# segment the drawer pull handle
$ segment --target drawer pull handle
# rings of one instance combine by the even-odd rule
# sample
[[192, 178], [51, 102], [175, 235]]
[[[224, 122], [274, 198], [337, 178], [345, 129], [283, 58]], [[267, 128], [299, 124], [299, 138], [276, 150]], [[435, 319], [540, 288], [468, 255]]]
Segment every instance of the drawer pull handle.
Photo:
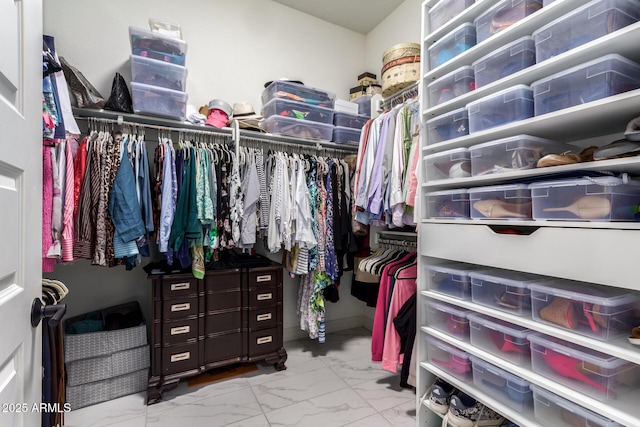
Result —
[[273, 298], [273, 294], [271, 293], [267, 293], [263, 294], [258, 294], [257, 296], [257, 300], [260, 301], [265, 300], [269, 300]]
[[191, 304], [189, 303], [180, 303], [182, 304], [177, 304], [171, 305], [171, 310], [172, 312], [189, 310], [191, 308]]
[[273, 337], [271, 336], [265, 336], [267, 337], [263, 337], [257, 338], [257, 341], [256, 341], [258, 345], [269, 343], [273, 341]]
[[260, 275], [262, 276], [257, 276], [256, 280], [259, 282], [271, 281], [272, 276], [270, 275]]
[[190, 359], [190, 352], [188, 351], [186, 352], [180, 353], [171, 355], [170, 361], [173, 363]]
[[262, 321], [269, 320], [272, 318], [272, 314], [270, 313], [265, 314], [257, 315], [256, 318], [257, 321]]
[[186, 326], [184, 326], [171, 328], [171, 335], [176, 335], [188, 333], [190, 332], [190, 326], [188, 325]]
[[171, 291], [176, 291], [190, 289], [190, 284], [189, 282], [185, 282], [183, 283], [179, 283], [171, 284], [171, 288], [170, 286]]

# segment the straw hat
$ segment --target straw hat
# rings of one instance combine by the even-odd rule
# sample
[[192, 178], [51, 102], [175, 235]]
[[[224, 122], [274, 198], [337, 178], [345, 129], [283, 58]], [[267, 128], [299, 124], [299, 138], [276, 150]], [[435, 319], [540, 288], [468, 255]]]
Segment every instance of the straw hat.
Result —
[[232, 116], [229, 121], [228, 124], [230, 127], [233, 121], [238, 121], [240, 127], [248, 129], [260, 130], [259, 124], [264, 118], [260, 115], [256, 114], [254, 108], [250, 102], [245, 101], [243, 102], [237, 102], [233, 104]]

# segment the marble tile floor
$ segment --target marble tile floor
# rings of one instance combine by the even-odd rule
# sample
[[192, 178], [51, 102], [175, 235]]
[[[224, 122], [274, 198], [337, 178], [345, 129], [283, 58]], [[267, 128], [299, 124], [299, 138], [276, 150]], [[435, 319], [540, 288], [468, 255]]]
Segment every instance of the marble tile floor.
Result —
[[149, 406], [145, 405], [146, 392], [135, 394], [70, 412], [65, 417], [65, 427], [100, 427], [107, 426], [130, 427], [267, 427], [271, 426], [334, 427], [344, 426], [355, 427], [415, 427], [416, 397], [412, 390], [399, 387], [399, 375], [383, 371], [379, 363], [371, 362], [370, 343], [370, 332], [363, 327], [327, 334], [327, 341], [324, 345], [308, 339], [286, 342], [285, 347], [288, 353], [287, 370], [278, 372], [269, 364], [259, 364], [259, 369], [247, 375], [197, 387], [189, 387], [184, 381], [175, 389], [165, 393], [162, 402]]

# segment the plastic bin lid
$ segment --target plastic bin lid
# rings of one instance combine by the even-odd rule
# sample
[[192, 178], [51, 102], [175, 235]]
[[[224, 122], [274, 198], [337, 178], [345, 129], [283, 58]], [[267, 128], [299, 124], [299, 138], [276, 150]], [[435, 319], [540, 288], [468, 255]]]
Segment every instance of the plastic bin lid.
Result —
[[524, 388], [529, 389], [530, 382], [518, 376], [506, 371], [483, 360], [475, 356], [471, 355], [470, 358], [473, 365], [473, 369], [482, 369], [500, 377], [504, 379], [509, 382], [514, 383], [520, 387]]
[[499, 191], [522, 190], [529, 190], [527, 184], [505, 184], [504, 185], [500, 185], [488, 186], [471, 188], [467, 191], [471, 194], [486, 192]]
[[453, 305], [438, 301], [434, 300], [427, 300], [427, 306], [432, 307], [437, 310], [445, 312], [466, 319], [468, 315], [469, 315], [473, 312], [467, 309], [462, 309]]
[[467, 189], [453, 189], [451, 190], [443, 190], [435, 192], [429, 192], [428, 195], [429, 197], [436, 196], [441, 196], [446, 195], [457, 194], [466, 195], [467, 193]]
[[[519, 44], [523, 44], [522, 49], [517, 52], [512, 52], [512, 54], [516, 54], [523, 50], [526, 50], [526, 43], [535, 43], [533, 36], [524, 36], [514, 41], [503, 46], [503, 47], [489, 53], [490, 54], [485, 55], [472, 63], [472, 67], [474, 67], [478, 64], [483, 62], [493, 57], [497, 56], [505, 51], [510, 50], [519, 45]], [[535, 51], [535, 45], [533, 45], [531, 50]]]
[[590, 348], [584, 347], [574, 343], [562, 340], [558, 338], [545, 335], [541, 333], [534, 333], [527, 336], [528, 340], [533, 343], [553, 350], [557, 352], [574, 358], [592, 363], [604, 368], [613, 369], [619, 368], [626, 365], [636, 365], [631, 362], [606, 354]]
[[[625, 66], [635, 68], [635, 72], [640, 73], [640, 64], [630, 60], [618, 54], [609, 54], [598, 58], [578, 65], [533, 82], [530, 87], [534, 88], [537, 86], [573, 73], [577, 71], [608, 61], [623, 63]], [[637, 76], [626, 76], [628, 77], [637, 80]], [[616, 72], [612, 69], [609, 69], [609, 71]], [[594, 77], [593, 75], [588, 77]]]
[[131, 26], [129, 26], [129, 35], [137, 35], [146, 38], [163, 40], [171, 44], [180, 46], [180, 49], [183, 54], [186, 54], [187, 48], [187, 42], [183, 40], [179, 39], [157, 32], [155, 32], [140, 28]]
[[468, 103], [466, 106], [467, 109], [480, 103], [485, 102], [490, 99], [496, 98], [505, 94], [512, 92], [521, 91], [525, 91], [525, 93], [528, 93], [533, 102], [533, 96], [531, 88], [528, 86], [523, 84], [519, 84], [505, 89], [490, 95], [484, 97], [474, 101]]
[[427, 87], [429, 88], [441, 83], [446, 80], [451, 78], [455, 75], [459, 73], [463, 73], [466, 75], [463, 77], [469, 77], [474, 78], [474, 71], [472, 67], [468, 65], [454, 70], [446, 74], [430, 83]]
[[169, 96], [186, 100], [188, 96], [187, 92], [179, 91], [159, 86], [150, 85], [142, 83], [134, 82], [130, 82], [132, 90], [138, 90], [148, 92], [158, 92], [163, 93], [163, 96]]
[[474, 272], [468, 273], [472, 280], [476, 279], [494, 283], [504, 284], [504, 285], [522, 288], [527, 288], [529, 283], [541, 280], [541, 277], [532, 274], [506, 270], [499, 270], [488, 270], [480, 272]]
[[558, 406], [568, 411], [597, 424], [598, 425], [608, 427], [623, 427], [622, 425], [614, 421], [604, 417], [583, 407], [561, 397], [547, 390], [532, 383], [529, 388], [537, 395], [539, 395], [552, 402]]
[[472, 323], [478, 324], [492, 330], [495, 330], [517, 338], [525, 339], [530, 334], [534, 332], [534, 331], [522, 326], [513, 324], [500, 319], [493, 318], [489, 316], [479, 314], [471, 312], [468, 316], [469, 321]]
[[154, 66], [166, 69], [162, 72], [168, 71], [174, 73], [184, 73], [186, 77], [187, 67], [176, 64], [169, 62], [141, 56], [130, 54], [130, 61], [135, 64]]
[[426, 337], [428, 343], [432, 344], [441, 349], [456, 356], [456, 357], [464, 359], [469, 359], [470, 355], [462, 350], [436, 338], [431, 336]]
[[469, 151], [481, 149], [497, 145], [504, 144], [514, 141], [531, 141], [535, 142], [539, 144], [551, 144], [558, 143], [555, 141], [524, 134], [509, 137], [474, 145], [469, 147]]
[[272, 99], [262, 106], [261, 112], [265, 111], [269, 108], [271, 108], [278, 104], [283, 104], [289, 106], [294, 109], [299, 108], [306, 110], [318, 110], [325, 113], [333, 113], [333, 109], [324, 107], [321, 106], [303, 102], [290, 100], [276, 97]]
[[319, 128], [325, 130], [331, 129], [332, 132], [335, 125], [313, 121], [307, 120], [303, 120], [291, 117], [282, 116], [276, 115], [272, 115], [272, 116], [265, 118], [262, 124], [274, 122], [279, 122], [290, 125], [304, 125]]
[[326, 94], [329, 99], [334, 100], [336, 97], [335, 93], [305, 85], [301, 82], [289, 80], [280, 79], [271, 81], [265, 88], [262, 92], [269, 92], [272, 88], [275, 90], [277, 86], [292, 86], [303, 89], [309, 91], [313, 91], [321, 93]]
[[466, 107], [463, 107], [450, 111], [446, 113], [433, 118], [426, 121], [427, 124], [438, 121], [450, 116], [462, 113], [467, 113], [466, 116], [468, 116], [468, 115]]
[[605, 306], [618, 306], [630, 304], [640, 301], [640, 297], [637, 293], [620, 288], [598, 286], [593, 284], [561, 279], [552, 279], [552, 280], [533, 283], [529, 285], [530, 290], [547, 294], [561, 297], [572, 300], [583, 301], [589, 303]]
[[368, 121], [369, 117], [367, 115], [351, 113], [340, 111], [335, 111], [334, 114], [334, 116], [345, 116], [349, 118], [356, 118], [367, 119]]
[[443, 43], [447, 42], [451, 40], [451, 36], [455, 36], [459, 32], [469, 29], [473, 30], [474, 37], [476, 33], [475, 30], [475, 25], [469, 22], [468, 23], [464, 23], [454, 29], [448, 33], [448, 35], [442, 38], [431, 45], [428, 50], [430, 51], [438, 46]]
[[457, 263], [451, 262], [452, 263], [440, 264], [433, 264], [427, 265], [427, 269], [439, 272], [451, 274], [453, 275], [468, 276], [469, 273], [482, 267], [470, 264], [461, 263]]
[[590, 185], [599, 185], [605, 187], [613, 187], [623, 185], [629, 185], [636, 186], [640, 185], [640, 181], [629, 180], [625, 183], [621, 178], [613, 177], [585, 177], [583, 178], [577, 178], [560, 180], [542, 181], [529, 184], [530, 189], [544, 188], [567, 187]]
[[436, 158], [445, 157], [452, 154], [463, 154], [467, 153], [468, 154], [469, 149], [465, 147], [461, 147], [454, 149], [440, 152], [424, 156], [424, 160], [428, 160]]

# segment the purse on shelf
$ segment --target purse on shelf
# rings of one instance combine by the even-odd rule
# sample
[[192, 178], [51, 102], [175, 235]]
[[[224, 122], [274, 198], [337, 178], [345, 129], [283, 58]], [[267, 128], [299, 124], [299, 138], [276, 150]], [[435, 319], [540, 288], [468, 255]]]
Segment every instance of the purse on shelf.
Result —
[[79, 70], [69, 64], [64, 57], [59, 57], [63, 72], [63, 73], [68, 84], [72, 105], [77, 106], [78, 108], [101, 109], [105, 106], [105, 100], [97, 90], [84, 76]]

